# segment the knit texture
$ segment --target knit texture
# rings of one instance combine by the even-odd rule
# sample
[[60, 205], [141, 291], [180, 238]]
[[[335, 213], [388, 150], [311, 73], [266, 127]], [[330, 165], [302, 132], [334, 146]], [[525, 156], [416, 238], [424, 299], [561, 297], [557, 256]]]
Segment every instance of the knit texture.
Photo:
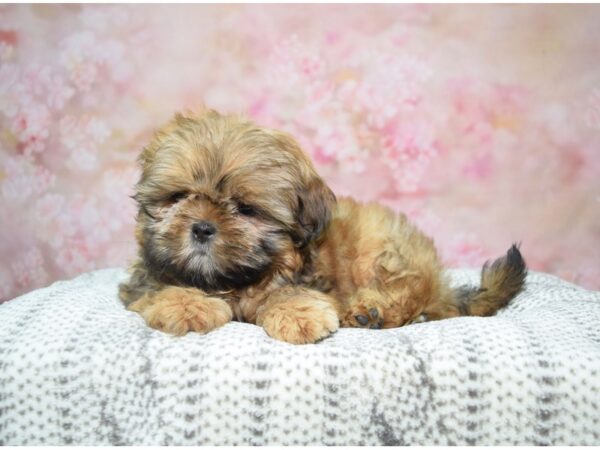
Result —
[[[297, 346], [273, 340], [258, 326], [234, 322], [206, 335], [191, 333], [183, 337], [173, 337], [147, 327], [139, 315], [125, 310], [117, 296], [117, 284], [127, 276], [121, 268], [91, 272], [69, 281], [58, 282], [0, 305], [0, 444], [197, 445], [321, 444], [326, 445], [538, 444], [587, 445], [600, 443], [600, 295], [544, 274], [530, 273], [525, 291], [496, 316], [487, 318], [465, 317], [386, 330], [343, 329], [318, 344]], [[454, 284], [478, 283], [477, 270], [451, 270]]]

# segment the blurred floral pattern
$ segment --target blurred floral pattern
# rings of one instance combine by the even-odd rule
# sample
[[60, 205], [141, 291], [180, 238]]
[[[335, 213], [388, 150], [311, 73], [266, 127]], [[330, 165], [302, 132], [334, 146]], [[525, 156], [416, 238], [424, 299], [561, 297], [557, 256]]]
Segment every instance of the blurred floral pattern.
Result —
[[487, 259], [501, 255], [513, 241], [519, 241], [531, 269], [546, 271], [589, 288], [600, 289], [600, 9], [595, 5], [176, 5], [37, 5], [0, 5], [0, 253], [0, 301], [97, 267], [125, 266], [135, 253], [133, 234], [135, 206], [130, 196], [138, 175], [135, 159], [152, 132], [176, 111], [207, 106], [224, 111], [243, 112], [262, 124], [283, 129], [296, 136], [336, 193], [384, 203], [406, 213], [435, 239], [444, 259], [450, 266], [479, 266]]

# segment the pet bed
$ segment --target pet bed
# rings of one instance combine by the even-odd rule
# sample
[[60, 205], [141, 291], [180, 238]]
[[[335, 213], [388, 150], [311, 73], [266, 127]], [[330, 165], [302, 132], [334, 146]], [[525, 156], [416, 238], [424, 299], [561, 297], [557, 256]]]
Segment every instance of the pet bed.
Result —
[[[85, 274], [70, 281], [58, 282], [0, 305], [0, 444], [226, 445], [298, 445], [567, 444], [587, 445], [600, 443], [600, 293], [590, 292], [549, 275], [530, 273], [525, 291], [496, 316], [488, 318], [465, 317], [386, 330], [343, 329], [316, 345], [296, 346], [271, 339], [257, 326], [234, 322], [206, 335], [191, 334], [178, 338], [148, 328], [139, 315], [125, 310], [117, 297], [117, 284], [127, 276], [122, 269], [106, 269]], [[451, 270], [454, 283], [478, 283], [477, 270]]]

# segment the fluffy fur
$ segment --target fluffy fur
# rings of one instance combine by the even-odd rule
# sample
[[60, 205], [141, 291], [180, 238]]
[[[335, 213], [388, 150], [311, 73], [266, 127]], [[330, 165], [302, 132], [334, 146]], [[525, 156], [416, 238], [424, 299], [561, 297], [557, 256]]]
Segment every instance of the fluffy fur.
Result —
[[136, 234], [140, 254], [130, 269], [131, 278], [120, 286], [120, 297], [130, 310], [139, 312], [151, 327], [178, 335], [191, 331], [205, 333], [234, 319], [261, 325], [271, 337], [292, 343], [312, 343], [327, 336], [339, 327], [391, 328], [422, 320], [435, 320], [462, 315], [491, 315], [506, 304], [522, 289], [527, 269], [516, 245], [505, 256], [482, 268], [481, 287], [450, 288], [432, 241], [401, 216], [378, 204], [360, 204], [349, 198], [336, 199], [294, 139], [285, 133], [260, 127], [242, 118], [209, 111], [199, 115], [178, 115], [157, 134], [138, 158], [143, 171], [134, 196], [139, 205]]

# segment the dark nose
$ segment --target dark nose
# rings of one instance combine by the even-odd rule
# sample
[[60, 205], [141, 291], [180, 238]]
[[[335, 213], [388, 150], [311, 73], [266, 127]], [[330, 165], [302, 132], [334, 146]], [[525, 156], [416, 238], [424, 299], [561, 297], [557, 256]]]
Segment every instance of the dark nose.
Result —
[[196, 240], [202, 243], [206, 243], [217, 231], [215, 227], [211, 222], [206, 221], [202, 221], [193, 224], [192, 229], [192, 233]]

